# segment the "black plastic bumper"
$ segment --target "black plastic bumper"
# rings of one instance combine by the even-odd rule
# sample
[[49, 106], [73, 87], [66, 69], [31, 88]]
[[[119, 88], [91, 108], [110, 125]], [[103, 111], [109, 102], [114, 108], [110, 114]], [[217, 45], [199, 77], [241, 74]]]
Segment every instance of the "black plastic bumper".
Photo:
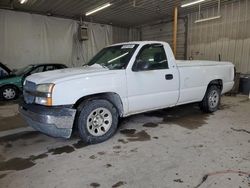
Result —
[[47, 135], [55, 137], [69, 138], [71, 136], [76, 110], [66, 106], [49, 107], [33, 104], [26, 104], [26, 103], [22, 101], [19, 105], [19, 111], [28, 124], [28, 125], [41, 132]]

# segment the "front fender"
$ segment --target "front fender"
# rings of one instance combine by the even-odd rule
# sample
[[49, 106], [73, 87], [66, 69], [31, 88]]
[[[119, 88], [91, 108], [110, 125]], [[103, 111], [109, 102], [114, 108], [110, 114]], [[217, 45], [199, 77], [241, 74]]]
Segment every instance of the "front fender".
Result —
[[69, 105], [74, 104], [81, 98], [90, 95], [105, 93], [115, 93], [119, 95], [122, 101], [126, 98], [126, 92], [127, 88], [126, 83], [126, 76], [124, 71], [121, 71], [118, 73], [104, 75], [100, 75], [91, 77], [87, 77], [56, 83], [55, 85], [52, 96], [53, 101], [53, 105]]

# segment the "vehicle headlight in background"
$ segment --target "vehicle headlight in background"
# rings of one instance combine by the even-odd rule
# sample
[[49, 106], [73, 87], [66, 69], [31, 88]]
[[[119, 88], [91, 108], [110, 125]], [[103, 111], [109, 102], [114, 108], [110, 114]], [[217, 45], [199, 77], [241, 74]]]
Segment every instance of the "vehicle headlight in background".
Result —
[[50, 83], [46, 84], [41, 84], [37, 85], [36, 91], [37, 95], [36, 96], [35, 103], [38, 104], [49, 106], [53, 105], [52, 104], [52, 93], [54, 86], [54, 84]]

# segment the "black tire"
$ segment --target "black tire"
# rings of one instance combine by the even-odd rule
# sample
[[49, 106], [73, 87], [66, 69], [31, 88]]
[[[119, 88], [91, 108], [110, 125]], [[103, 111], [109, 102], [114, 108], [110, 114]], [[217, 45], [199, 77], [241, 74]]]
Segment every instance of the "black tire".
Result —
[[[4, 100], [12, 100], [17, 99], [19, 95], [19, 91], [17, 87], [10, 85], [8, 86], [3, 86], [0, 90], [0, 98]], [[8, 92], [10, 92], [13, 94], [11, 95], [7, 95], [7, 93], [11, 94]]]
[[[217, 87], [219, 86], [214, 85], [210, 85], [212, 86], [209, 86], [204, 97], [199, 106], [202, 111], [206, 113], [212, 113], [218, 110], [219, 104], [220, 104], [221, 96], [221, 89]], [[213, 97], [214, 95], [214, 99]], [[215, 97], [216, 96], [218, 97]]]
[[[103, 142], [107, 140], [112, 137], [115, 133], [117, 129], [118, 121], [118, 114], [117, 110], [113, 104], [108, 101], [104, 99], [92, 99], [94, 100], [89, 100], [84, 102], [80, 105], [78, 109], [78, 113], [76, 121], [76, 125], [80, 136], [83, 141], [84, 142], [88, 144], [95, 144]], [[108, 127], [105, 131], [103, 131], [103, 135], [99, 135], [99, 136], [93, 134], [98, 133], [94, 131], [98, 130], [101, 131], [103, 127], [100, 125], [102, 125], [106, 126], [104, 119], [103, 119], [106, 114], [105, 114], [100, 118], [102, 122], [101, 124], [96, 126], [94, 124], [94, 120], [90, 121], [91, 117], [95, 117], [97, 116], [93, 116], [95, 110], [99, 110], [97, 109], [105, 109], [105, 113], [109, 111], [111, 115], [110, 120], [112, 119], [112, 121], [109, 125], [109, 129]], [[93, 127], [93, 131], [91, 127], [91, 125]], [[101, 127], [97, 128], [97, 126]]]

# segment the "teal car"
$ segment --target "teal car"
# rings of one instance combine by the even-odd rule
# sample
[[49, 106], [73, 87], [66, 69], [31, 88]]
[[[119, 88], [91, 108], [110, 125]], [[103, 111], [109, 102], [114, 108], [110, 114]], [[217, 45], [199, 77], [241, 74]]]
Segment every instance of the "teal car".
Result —
[[12, 100], [18, 98], [19, 95], [23, 93], [22, 92], [23, 82], [26, 77], [32, 74], [42, 72], [59, 69], [67, 68], [65, 65], [61, 64], [35, 64], [37, 65], [32, 64], [34, 65], [29, 65], [19, 70], [13, 72], [9, 75], [0, 79], [0, 98], [3, 100]]

